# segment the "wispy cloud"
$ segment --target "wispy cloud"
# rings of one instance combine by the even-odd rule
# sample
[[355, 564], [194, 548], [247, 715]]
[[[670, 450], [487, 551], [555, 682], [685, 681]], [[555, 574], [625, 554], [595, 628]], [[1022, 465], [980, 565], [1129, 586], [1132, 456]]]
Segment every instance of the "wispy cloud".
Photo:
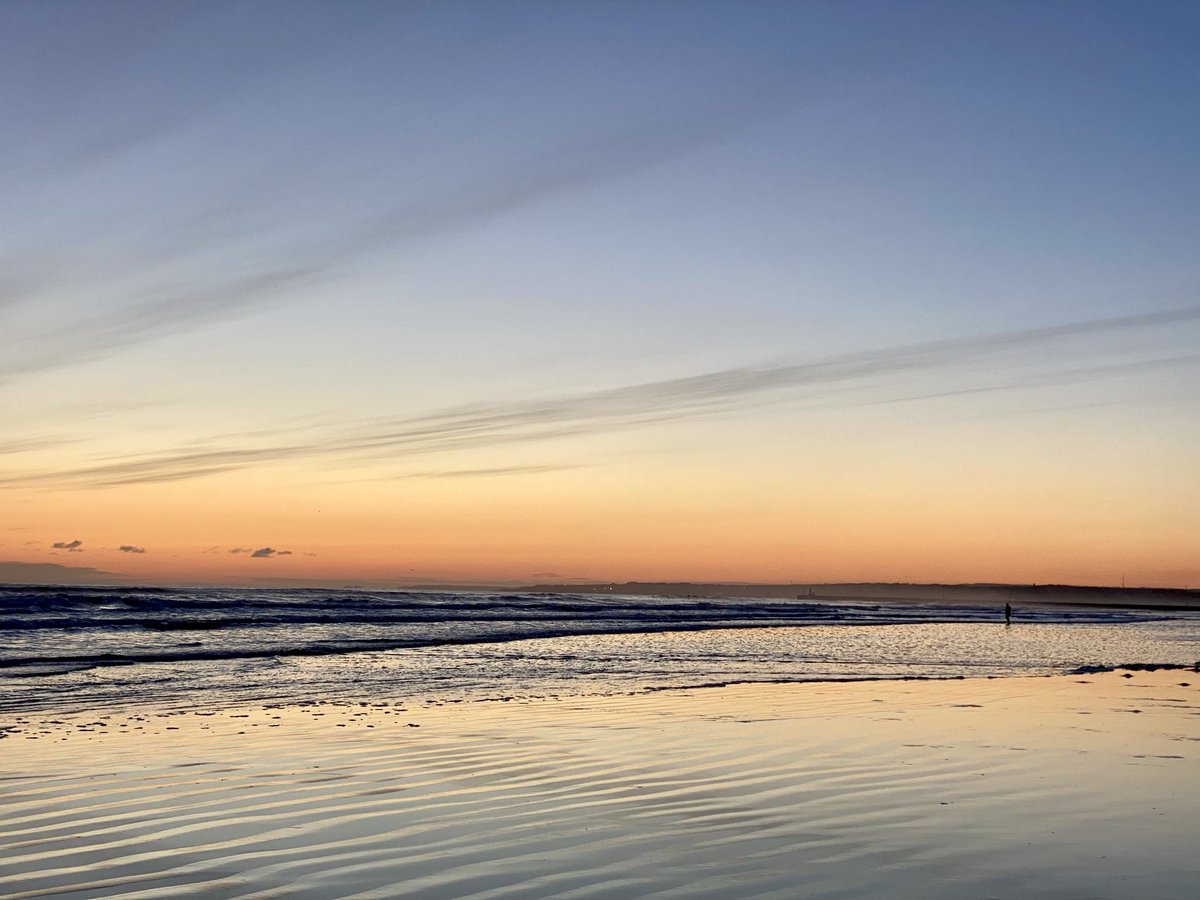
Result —
[[76, 539], [69, 541], [63, 541], [55, 542], [51, 545], [53, 549], [62, 549], [71, 552], [83, 552], [82, 547], [83, 541]]
[[124, 553], [139, 554], [145, 554], [146, 552], [145, 548], [133, 545], [119, 545], [119, 551]]
[[407, 479], [448, 479], [526, 475], [575, 470], [584, 466], [576, 464], [540, 464], [536, 465], [525, 465], [463, 469], [455, 469], [409, 473], [398, 477]]
[[0, 455], [4, 455], [37, 452], [74, 442], [75, 439], [57, 438], [29, 438], [27, 439], [8, 439], [0, 441]]
[[1001, 383], [922, 393], [909, 393], [866, 402], [880, 404], [936, 399], [973, 394], [995, 393], [1090, 382], [1107, 377], [1175, 369], [1185, 367], [1200, 366], [1200, 354], [1183, 354], [1159, 358], [1133, 360], [1093, 366], [1077, 367], [1025, 375], [1019, 375]]
[[[718, 106], [667, 111], [546, 151], [422, 197], [407, 197], [324, 235], [301, 240], [289, 236], [261, 262], [247, 263], [241, 273], [211, 281], [204, 276], [181, 283], [167, 281], [139, 288], [131, 298], [122, 290], [120, 298], [94, 303], [98, 311], [64, 320], [49, 330], [19, 335], [0, 357], [0, 382], [17, 376], [107, 356], [117, 350], [220, 321], [318, 283], [373, 253], [481, 225], [508, 213], [561, 194], [604, 184], [684, 155], [763, 120], [783, 107], [768, 93], [727, 98]], [[30, 303], [63, 290], [63, 276], [53, 271], [0, 291], [0, 306]], [[130, 271], [163, 267], [172, 262], [185, 262], [192, 252], [193, 240], [167, 241], [174, 249], [161, 258], [129, 261]], [[289, 234], [290, 221], [275, 223], [280, 235]], [[230, 221], [224, 232], [237, 235], [239, 229]]]
[[700, 148], [772, 118], [790, 105], [778, 92], [762, 91], [734, 93], [706, 106], [685, 105], [673, 110], [658, 110], [654, 116], [632, 119], [608, 131], [545, 150], [494, 172], [422, 198], [415, 198], [362, 221], [359, 227], [348, 230], [323, 245], [318, 256], [328, 266], [338, 265], [385, 247], [402, 246], [411, 241], [466, 229], [557, 195], [602, 185], [687, 155]]
[[133, 303], [109, 307], [38, 334], [26, 336], [19, 345], [9, 348], [0, 364], [0, 380], [28, 373], [105, 356], [113, 351], [228, 317], [238, 311], [277, 296], [285, 289], [297, 287], [315, 277], [319, 271], [311, 267], [266, 270], [232, 278], [205, 286], [186, 288], [166, 285], [146, 292], [147, 296]]
[[[1142, 329], [1188, 326], [1200, 322], [1200, 306], [1154, 313], [1090, 320], [1048, 327], [945, 340], [838, 355], [811, 362], [738, 367], [596, 391], [514, 402], [486, 402], [434, 411], [424, 415], [352, 423], [304, 432], [291, 428], [257, 434], [252, 444], [210, 442], [208, 446], [166, 451], [127, 460], [63, 470], [36, 471], [0, 479], [0, 486], [43, 483], [98, 487], [176, 481], [288, 460], [339, 458], [349, 463], [377, 460], [404, 461], [421, 455], [549, 440], [566, 436], [620, 432], [655, 424], [733, 414], [756, 405], [853, 390], [859, 403], [866, 387], [884, 393], [883, 400], [929, 398], [963, 392], [1019, 390], [1099, 379], [1137, 371], [1200, 364], [1198, 354], [1101, 362], [1088, 366], [1055, 363], [1074, 340], [1104, 336], [1120, 339], [1126, 347], [1138, 349], [1131, 334]], [[975, 370], [1000, 361], [1020, 374], [1005, 376], [999, 384], [971, 385], [939, 392], [912, 390], [922, 376]], [[465, 477], [550, 471], [558, 466], [522, 466], [415, 473], [407, 477]], [[1107, 347], [1086, 352], [1102, 355], [1114, 352]]]

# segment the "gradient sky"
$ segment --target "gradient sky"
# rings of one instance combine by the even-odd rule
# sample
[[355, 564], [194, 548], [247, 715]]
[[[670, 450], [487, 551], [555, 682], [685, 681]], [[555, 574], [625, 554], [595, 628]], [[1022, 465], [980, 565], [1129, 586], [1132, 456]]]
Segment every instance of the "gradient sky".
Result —
[[0, 21], [0, 578], [212, 583], [644, 580], [1055, 582], [1197, 586], [1200, 573], [1200, 5], [1093, 1], [1026, 3], [4, 3]]

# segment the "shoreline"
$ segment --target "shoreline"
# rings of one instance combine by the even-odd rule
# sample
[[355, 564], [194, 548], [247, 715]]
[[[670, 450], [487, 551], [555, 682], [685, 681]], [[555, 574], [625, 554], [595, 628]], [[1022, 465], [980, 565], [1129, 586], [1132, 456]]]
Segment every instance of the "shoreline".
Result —
[[713, 896], [920, 897], [1003, 896], [1181, 897], [1191, 883], [1191, 824], [1199, 804], [1196, 761], [1200, 750], [1200, 677], [1183, 668], [1004, 678], [735, 685], [627, 695], [482, 702], [265, 704], [242, 708], [55, 718], [0, 742], [0, 785], [7, 814], [0, 826], [0, 894], [7, 896], [302, 896]]

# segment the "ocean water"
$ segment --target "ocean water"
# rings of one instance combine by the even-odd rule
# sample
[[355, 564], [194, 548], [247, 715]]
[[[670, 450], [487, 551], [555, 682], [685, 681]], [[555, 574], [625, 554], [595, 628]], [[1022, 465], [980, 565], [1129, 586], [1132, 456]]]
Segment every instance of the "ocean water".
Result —
[[0, 586], [0, 712], [63, 712], [140, 708], [205, 708], [269, 702], [436, 702], [635, 692], [745, 681], [771, 682], [887, 678], [933, 678], [1051, 674], [1087, 665], [1194, 664], [1200, 657], [1200, 614], [1079, 607], [1024, 607], [1009, 628], [995, 606], [762, 599], [710, 599], [568, 594]]

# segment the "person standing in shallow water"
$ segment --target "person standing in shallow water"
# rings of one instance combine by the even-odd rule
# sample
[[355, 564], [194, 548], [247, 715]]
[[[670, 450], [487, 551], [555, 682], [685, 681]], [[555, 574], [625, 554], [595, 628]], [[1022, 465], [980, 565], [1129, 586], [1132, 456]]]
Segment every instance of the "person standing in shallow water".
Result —
[[1012, 607], [1007, 601], [1004, 608], [1004, 613], [1006, 625], [1011, 625]]

